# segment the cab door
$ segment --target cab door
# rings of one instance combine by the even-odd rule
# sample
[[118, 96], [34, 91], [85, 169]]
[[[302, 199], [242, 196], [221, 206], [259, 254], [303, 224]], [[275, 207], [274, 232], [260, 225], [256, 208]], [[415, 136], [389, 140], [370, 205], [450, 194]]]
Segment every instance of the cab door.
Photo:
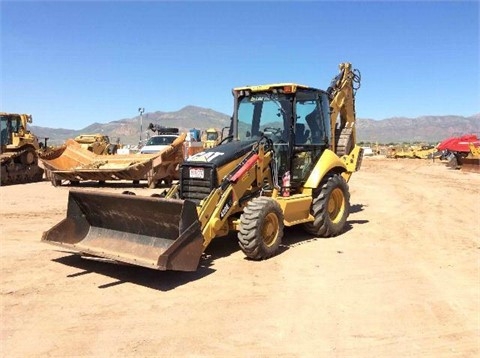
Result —
[[329, 147], [330, 143], [330, 127], [329, 123], [330, 119], [329, 104], [328, 96], [324, 91], [298, 91], [295, 103], [295, 116], [294, 135], [292, 155], [292, 177], [291, 175], [292, 186], [300, 186], [304, 184], [315, 164], [318, 160], [325, 149]]

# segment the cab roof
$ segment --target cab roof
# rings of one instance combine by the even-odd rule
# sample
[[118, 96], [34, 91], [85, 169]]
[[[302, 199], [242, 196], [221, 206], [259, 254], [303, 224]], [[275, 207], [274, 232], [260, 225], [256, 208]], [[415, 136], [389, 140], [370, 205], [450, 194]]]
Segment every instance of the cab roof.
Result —
[[275, 89], [284, 91], [287, 87], [289, 89], [288, 92], [293, 93], [299, 89], [314, 90], [319, 91], [319, 89], [312, 87], [300, 84], [294, 83], [276, 83], [274, 84], [266, 84], [262, 85], [246, 86], [233, 88], [233, 91], [241, 91], [262, 92], [266, 92], [271, 91]]

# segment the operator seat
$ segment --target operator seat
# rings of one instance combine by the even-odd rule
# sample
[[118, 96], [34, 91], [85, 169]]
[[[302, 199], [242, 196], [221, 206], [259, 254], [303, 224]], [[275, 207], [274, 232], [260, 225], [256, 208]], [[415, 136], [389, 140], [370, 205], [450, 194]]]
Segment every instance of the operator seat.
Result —
[[305, 125], [302, 123], [296, 123], [295, 126], [295, 144], [305, 144], [308, 138], [309, 134], [309, 130], [306, 130], [305, 132]]

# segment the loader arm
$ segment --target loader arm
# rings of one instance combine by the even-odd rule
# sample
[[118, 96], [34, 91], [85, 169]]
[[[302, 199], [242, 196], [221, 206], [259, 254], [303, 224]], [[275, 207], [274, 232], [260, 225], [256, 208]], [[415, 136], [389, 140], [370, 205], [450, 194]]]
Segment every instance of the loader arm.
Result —
[[260, 189], [265, 181], [272, 183], [270, 167], [273, 154], [272, 150], [265, 147], [272, 148], [271, 144], [264, 144], [267, 140], [263, 139], [241, 160], [231, 173], [224, 178], [216, 189], [207, 197], [202, 202], [198, 208], [198, 217], [202, 229], [204, 250], [216, 236], [227, 235], [230, 230], [229, 226], [229, 222], [235, 214], [241, 212], [244, 206], [249, 199], [260, 195]]

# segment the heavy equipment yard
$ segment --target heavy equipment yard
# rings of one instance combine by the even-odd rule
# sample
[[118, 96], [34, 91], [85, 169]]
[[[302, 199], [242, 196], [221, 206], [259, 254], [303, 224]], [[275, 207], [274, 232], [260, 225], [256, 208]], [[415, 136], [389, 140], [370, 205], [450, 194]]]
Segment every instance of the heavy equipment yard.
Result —
[[[98, 155], [71, 143], [40, 156], [47, 178], [42, 182], [0, 187], [2, 224], [0, 239], [2, 318], [0, 354], [7, 357], [42, 356], [120, 356], [397, 357], [471, 357], [480, 355], [479, 280], [480, 218], [480, 175], [463, 171], [447, 170], [440, 160], [396, 160], [377, 155], [362, 159], [362, 148], [356, 144], [355, 92], [360, 86], [360, 73], [345, 62], [326, 91], [292, 82], [233, 88], [234, 108], [229, 134], [214, 146], [184, 157], [184, 133], [168, 148], [155, 154]], [[155, 188], [159, 180], [176, 181], [166, 189]], [[73, 190], [61, 183], [80, 184]], [[106, 188], [97, 185], [112, 180]], [[478, 157], [476, 146], [470, 153]], [[137, 182], [147, 179], [146, 186]]]
[[[157, 271], [135, 266], [120, 266], [84, 259], [40, 242], [41, 233], [65, 217], [69, 186], [53, 187], [48, 181], [1, 187], [0, 281], [2, 306], [1, 351], [4, 357], [67, 356], [206, 356], [309, 357], [474, 357], [479, 355], [479, 307], [480, 297], [478, 256], [480, 251], [479, 216], [480, 175], [447, 169], [441, 162], [386, 159], [382, 157], [368, 157], [363, 160], [362, 169], [350, 179], [351, 209], [345, 234], [327, 239], [316, 239], [297, 227], [286, 229], [280, 254], [265, 261], [245, 260], [235, 237], [214, 239], [206, 251], [196, 272]], [[127, 187], [139, 196], [149, 196], [163, 189], [129, 188], [130, 184], [119, 181], [106, 188], [97, 188], [95, 184], [83, 183], [79, 191], [121, 193]]]

